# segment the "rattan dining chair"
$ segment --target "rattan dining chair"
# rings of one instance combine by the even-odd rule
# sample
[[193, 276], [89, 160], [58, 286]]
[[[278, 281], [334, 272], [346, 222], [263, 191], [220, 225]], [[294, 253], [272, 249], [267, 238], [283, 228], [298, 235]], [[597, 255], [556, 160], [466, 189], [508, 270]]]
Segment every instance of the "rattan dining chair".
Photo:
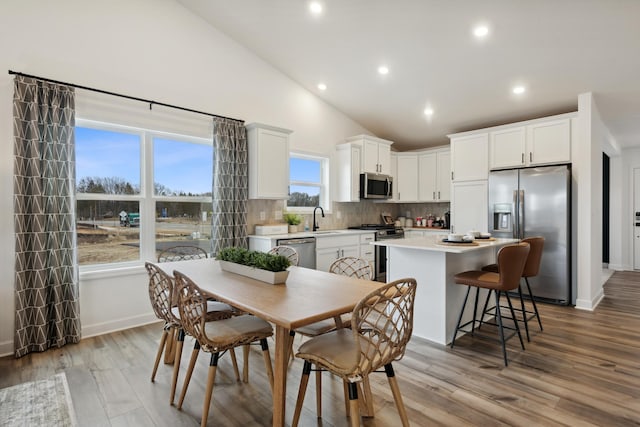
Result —
[[300, 416], [312, 364], [341, 377], [348, 387], [350, 424], [358, 427], [360, 420], [357, 384], [383, 366], [399, 413], [403, 427], [409, 425], [408, 419], [394, 372], [392, 362], [402, 358], [412, 334], [413, 324], [413, 312], [416, 288], [416, 279], [409, 278], [399, 280], [383, 285], [363, 298], [352, 311], [351, 329], [343, 328], [312, 338], [301, 345], [295, 357], [305, 360], [292, 425], [297, 426]]
[[[153, 263], [146, 262], [145, 266], [149, 276], [149, 284], [148, 288], [151, 305], [156, 317], [164, 322], [163, 332], [157, 352], [151, 378], [154, 383], [160, 360], [163, 353], [175, 352], [173, 357], [167, 358], [173, 360], [173, 371], [170, 395], [170, 404], [173, 404], [176, 388], [185, 334], [177, 307], [173, 278]], [[206, 308], [206, 321], [213, 321], [228, 318], [234, 315], [233, 308], [227, 304], [215, 301], [207, 301]], [[236, 379], [239, 380], [239, 372], [235, 353], [231, 354]], [[199, 346], [196, 340], [193, 352], [197, 352]], [[171, 343], [175, 343], [172, 349]]]
[[267, 253], [274, 255], [278, 255], [286, 257], [289, 261], [292, 266], [297, 266], [299, 262], [299, 256], [297, 251], [291, 246], [280, 245], [272, 248]]
[[[178, 307], [183, 328], [197, 340], [202, 351], [211, 353], [208, 376], [206, 386], [201, 424], [204, 427], [207, 421], [217, 367], [218, 360], [227, 350], [231, 351], [236, 347], [259, 341], [261, 345], [266, 369], [270, 385], [273, 393], [273, 371], [270, 358], [267, 338], [273, 335], [273, 328], [269, 323], [252, 315], [246, 315], [236, 316], [214, 322], [206, 322], [205, 313], [207, 301], [199, 287], [188, 277], [178, 271], [174, 271]], [[181, 409], [189, 384], [197, 356], [194, 352], [190, 361], [177, 407]]]
[[158, 262], [168, 262], [197, 259], [208, 258], [208, 254], [207, 251], [197, 246], [185, 245], [179, 245], [165, 248], [158, 256]]
[[[347, 256], [336, 260], [329, 266], [329, 272], [355, 278], [367, 280], [371, 280], [373, 276], [373, 270], [370, 263], [364, 259], [356, 257]], [[310, 324], [295, 330], [295, 332], [306, 337], [315, 337], [331, 331], [343, 326], [348, 326], [350, 323], [350, 317], [341, 316], [340, 321], [341, 325], [337, 325], [335, 319], [327, 319]], [[319, 418], [322, 412], [321, 394], [322, 386], [320, 370], [316, 370], [316, 411]], [[367, 411], [369, 413], [373, 410], [370, 397], [370, 388], [368, 382], [368, 377], [363, 380], [364, 386], [364, 392]], [[293, 347], [291, 353], [293, 356]]]

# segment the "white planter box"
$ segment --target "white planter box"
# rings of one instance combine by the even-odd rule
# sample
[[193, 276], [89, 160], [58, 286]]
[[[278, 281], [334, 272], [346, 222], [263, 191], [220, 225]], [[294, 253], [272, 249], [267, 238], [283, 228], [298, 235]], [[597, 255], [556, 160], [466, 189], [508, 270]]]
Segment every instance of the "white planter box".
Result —
[[273, 272], [226, 261], [219, 260], [220, 266], [223, 271], [230, 272], [248, 277], [271, 284], [284, 284], [290, 271]]

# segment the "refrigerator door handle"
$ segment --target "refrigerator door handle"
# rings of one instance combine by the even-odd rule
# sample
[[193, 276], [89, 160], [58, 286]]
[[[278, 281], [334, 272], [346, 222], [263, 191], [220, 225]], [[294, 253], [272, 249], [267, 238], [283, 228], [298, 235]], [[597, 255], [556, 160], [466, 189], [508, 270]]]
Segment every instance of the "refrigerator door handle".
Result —
[[518, 207], [518, 194], [517, 196], [518, 191], [514, 189], [513, 193], [512, 210], [514, 218], [512, 218], [512, 237], [517, 239], [518, 235], [518, 229], [519, 223], [517, 205]]
[[519, 239], [523, 239], [525, 237], [524, 234], [524, 220], [525, 222], [524, 213], [525, 194], [524, 190], [520, 190], [519, 193], [519, 204], [518, 202], [519, 208], [518, 218], [519, 226], [518, 224], [519, 234]]

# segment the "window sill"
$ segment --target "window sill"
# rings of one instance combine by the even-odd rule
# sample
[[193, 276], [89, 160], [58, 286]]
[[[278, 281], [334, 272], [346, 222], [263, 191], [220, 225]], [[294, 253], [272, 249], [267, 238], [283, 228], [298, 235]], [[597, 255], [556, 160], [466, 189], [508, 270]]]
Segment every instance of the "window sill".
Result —
[[81, 283], [83, 281], [119, 277], [136, 275], [141, 274], [147, 274], [143, 264], [136, 264], [134, 265], [110, 266], [95, 266], [81, 267], [79, 275]]

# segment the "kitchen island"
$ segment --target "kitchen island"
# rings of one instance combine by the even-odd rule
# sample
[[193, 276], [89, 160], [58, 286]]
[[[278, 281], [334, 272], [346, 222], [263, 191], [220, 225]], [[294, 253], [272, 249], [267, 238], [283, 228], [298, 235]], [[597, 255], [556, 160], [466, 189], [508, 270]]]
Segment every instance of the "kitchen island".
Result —
[[[495, 262], [497, 250], [507, 244], [518, 242], [518, 239], [502, 239], [480, 240], [468, 245], [459, 244], [451, 245], [441, 242], [446, 235], [439, 235], [416, 238], [372, 242], [372, 245], [387, 246], [387, 282], [409, 277], [415, 278], [418, 284], [414, 310], [413, 335], [444, 345], [450, 342], [464, 298], [467, 287], [454, 284], [454, 275], [467, 270], [479, 269], [483, 266]], [[472, 319], [473, 301], [470, 296], [471, 305], [468, 302], [462, 322]], [[487, 291], [483, 289], [480, 294], [480, 301], [483, 301]], [[475, 291], [470, 294], [475, 298]]]

